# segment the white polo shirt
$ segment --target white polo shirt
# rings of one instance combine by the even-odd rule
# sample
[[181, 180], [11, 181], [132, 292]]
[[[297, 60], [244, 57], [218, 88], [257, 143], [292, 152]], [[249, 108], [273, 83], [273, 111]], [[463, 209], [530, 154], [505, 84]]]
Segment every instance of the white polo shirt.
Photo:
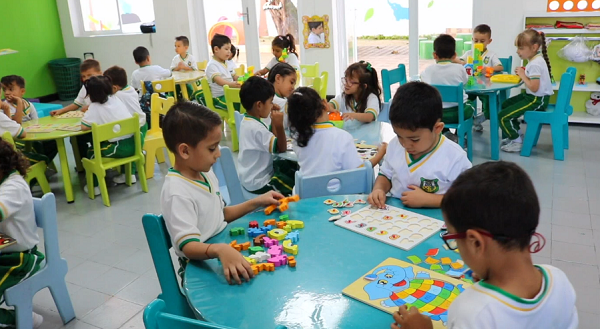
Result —
[[139, 101], [137, 92], [131, 86], [127, 86], [122, 89], [118, 91], [114, 94], [125, 106], [126, 108], [132, 116], [136, 112], [139, 116], [139, 120], [140, 128], [146, 124], [146, 115], [141, 109]]
[[324, 43], [323, 38], [322, 39], [323, 34], [316, 34], [312, 32], [309, 34], [308, 41], [309, 44], [313, 44]]
[[230, 73], [232, 77], [235, 76], [235, 71], [237, 68], [237, 67], [236, 63], [232, 60], [227, 60], [226, 62], [227, 68]]
[[[32, 120], [38, 119], [38, 116], [37, 111], [32, 103], [24, 99], [23, 98], [24, 106], [24, 111], [23, 109], [24, 114], [22, 118], [22, 122], [26, 122]], [[15, 114], [17, 109], [15, 105], [10, 102], [6, 102], [8, 105], [10, 109], [11, 117]]]
[[224, 95], [224, 91], [223, 87], [215, 82], [214, 78], [218, 76], [229, 82], [233, 82], [233, 77], [230, 72], [226, 64], [219, 61], [213, 58], [208, 63], [205, 71], [210, 87], [213, 98], [220, 97]]
[[[275, 94], [273, 98], [273, 104], [277, 105], [279, 106], [281, 110], [280, 111], [284, 113], [284, 119], [283, 124], [285, 129], [289, 128], [289, 123], [287, 108], [287, 98], [279, 96], [280, 95]], [[261, 119], [265, 124], [268, 127], [272, 126], [271, 125], [271, 118], [269, 113], [269, 117]]]
[[88, 94], [87, 96], [87, 91], [85, 87], [86, 86], [82, 86], [75, 100], [74, 99], [74, 104], [75, 104], [80, 107], [89, 106], [91, 103], [91, 99], [90, 101]]
[[141, 81], [151, 81], [167, 79], [172, 75], [171, 70], [165, 69], [158, 65], [146, 65], [141, 67], [133, 72], [131, 78], [131, 86], [137, 90], [142, 90]]
[[543, 273], [544, 278], [540, 292], [532, 299], [525, 299], [517, 297], [484, 282], [479, 282], [464, 290], [453, 302], [449, 307], [447, 329], [475, 329], [481, 328], [492, 329], [515, 328], [549, 328], [574, 329], [578, 327], [578, 314], [575, 304], [576, 296], [573, 287], [564, 273], [558, 268], [548, 265], [537, 265], [538, 269]]
[[[296, 54], [290, 53], [288, 53], [288, 57], [283, 61], [293, 67], [297, 72], [300, 68], [299, 60]], [[280, 63], [280, 62], [277, 57], [273, 57], [267, 64], [266, 67], [269, 71], [270, 70], [276, 65]]]
[[188, 179], [179, 172], [171, 168], [165, 178], [161, 192], [161, 210], [176, 255], [180, 257], [186, 257], [182, 250], [186, 243], [194, 241], [204, 242], [222, 231], [227, 225], [224, 218], [224, 202], [220, 194], [218, 181], [212, 170], [206, 173], [200, 173], [204, 178], [206, 182]]
[[25, 131], [20, 124], [5, 115], [4, 112], [0, 111], [0, 138], [3, 133], [7, 131], [11, 134], [12, 138], [20, 138]]
[[17, 243], [2, 250], [2, 253], [13, 252], [21, 252], [31, 249], [39, 243], [39, 237], [37, 233], [37, 227], [34, 210], [33, 201], [29, 186], [21, 175], [15, 171], [3, 180], [0, 185], [0, 231], [8, 235], [17, 240]]
[[277, 138], [260, 119], [245, 114], [240, 126], [239, 137], [239, 145], [238, 168], [241, 183], [244, 188], [251, 192], [261, 189], [269, 183], [274, 174], [272, 154], [276, 152], [277, 146]]
[[[421, 81], [422, 81], [431, 85], [445, 85], [456, 86], [462, 83], [466, 85], [468, 81], [468, 76], [463, 65], [450, 62], [451, 61], [442, 61], [429, 66], [421, 74]], [[447, 108], [458, 106], [458, 103], [454, 102], [444, 102], [442, 107]], [[468, 98], [467, 93], [463, 91], [463, 102], [467, 102]]]
[[[88, 109], [85, 113], [80, 123], [91, 128], [92, 124], [95, 123], [99, 125], [106, 124], [126, 119], [132, 117], [125, 105], [116, 96], [110, 96], [105, 104], [95, 103], [91, 103]], [[131, 134], [122, 136], [108, 140], [111, 142], [115, 142], [129, 138], [134, 135]]]
[[196, 71], [198, 70], [197, 63], [193, 55], [187, 53], [185, 57], [183, 57], [178, 54], [173, 58], [170, 68], [171, 71], [175, 70], [178, 66], [180, 62], [182, 62], [187, 66], [191, 68]]
[[[497, 55], [492, 51], [488, 49], [482, 54], [483, 67], [494, 67], [498, 65], [502, 65], [502, 63]], [[465, 63], [468, 59], [468, 57], [473, 57], [473, 50], [469, 50], [463, 54], [464, 55], [460, 57]], [[504, 70], [509, 70], [512, 68], [504, 68]]]
[[415, 185], [429, 193], [441, 194], [445, 194], [456, 178], [464, 171], [472, 167], [471, 163], [468, 159], [464, 150], [458, 144], [448, 140], [442, 135], [438, 143], [433, 150], [417, 159], [413, 159], [402, 146], [397, 138], [392, 139], [389, 144], [387, 150], [379, 175], [386, 177], [391, 182], [392, 186], [390, 191], [393, 197], [400, 198], [403, 192], [410, 191], [408, 186]]
[[530, 89], [526, 87], [526, 92], [529, 94], [540, 97], [548, 96], [554, 94], [551, 80], [549, 70], [547, 64], [545, 60], [541, 54], [537, 54], [536, 56], [529, 61], [525, 69], [525, 72], [528, 77], [533, 80], [535, 79], [539, 79], [540, 83], [538, 91], [536, 92], [531, 91]]
[[[352, 100], [351, 107], [347, 105], [345, 98], [346, 95], [343, 93], [338, 95], [329, 102], [333, 105], [335, 109], [342, 113], [357, 113], [359, 105], [353, 98]], [[375, 94], [370, 94], [367, 99], [367, 105], [364, 113], [372, 113], [376, 120], [379, 114], [380, 108], [380, 104], [379, 100]]]

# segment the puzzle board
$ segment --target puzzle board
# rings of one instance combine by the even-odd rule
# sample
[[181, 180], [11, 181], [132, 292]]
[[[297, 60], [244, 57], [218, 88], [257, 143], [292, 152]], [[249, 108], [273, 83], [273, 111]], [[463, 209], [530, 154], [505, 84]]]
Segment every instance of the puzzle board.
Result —
[[68, 112], [67, 112], [57, 116], [54, 117], [60, 119], [75, 118], [83, 118], [84, 114], [84, 112], [78, 111], [70, 111]]
[[373, 209], [369, 205], [335, 222], [335, 225], [348, 229], [355, 232], [405, 250], [409, 250], [420, 243], [424, 241], [440, 230], [445, 222], [418, 214], [407, 210], [389, 206], [387, 210]]
[[28, 133], [48, 133], [53, 132], [57, 130], [66, 131], [80, 131], [81, 129], [80, 125], [68, 124], [34, 124], [25, 128]]

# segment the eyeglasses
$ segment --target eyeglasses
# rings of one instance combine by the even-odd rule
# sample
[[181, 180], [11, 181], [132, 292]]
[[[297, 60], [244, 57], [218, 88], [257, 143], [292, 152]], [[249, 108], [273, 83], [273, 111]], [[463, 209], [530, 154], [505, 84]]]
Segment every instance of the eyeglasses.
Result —
[[341, 78], [342, 85], [343, 84], [349, 86], [359, 85], [361, 83], [359, 82], [355, 82], [351, 81], [345, 77]]
[[[449, 250], [454, 250], [458, 249], [458, 245], [456, 240], [462, 239], [466, 239], [466, 232], [450, 234], [446, 231], [440, 232], [440, 237], [442, 238]], [[533, 232], [532, 236], [537, 238], [537, 240], [530, 243], [530, 253], [536, 253], [540, 251], [545, 245], [545, 237], [539, 233]], [[505, 242], [513, 239], [512, 238], [500, 235], [494, 235], [488, 232], [480, 230], [474, 230], [484, 236], [491, 238], [500, 242]]]

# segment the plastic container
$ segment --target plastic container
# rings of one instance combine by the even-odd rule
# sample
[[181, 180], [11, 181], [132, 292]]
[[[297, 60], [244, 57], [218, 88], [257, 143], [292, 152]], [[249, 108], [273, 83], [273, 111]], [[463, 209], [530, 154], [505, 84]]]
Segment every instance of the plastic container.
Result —
[[48, 64], [55, 83], [57, 88], [58, 95], [60, 100], [65, 101], [76, 99], [81, 87], [81, 82], [80, 71], [81, 59], [77, 58], [63, 58], [59, 59], [51, 60]]

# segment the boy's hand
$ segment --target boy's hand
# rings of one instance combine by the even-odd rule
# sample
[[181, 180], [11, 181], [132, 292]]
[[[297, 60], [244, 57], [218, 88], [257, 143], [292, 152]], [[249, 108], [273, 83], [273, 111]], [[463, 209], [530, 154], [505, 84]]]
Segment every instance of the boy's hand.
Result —
[[272, 111], [271, 114], [271, 120], [272, 126], [283, 126], [283, 121], [284, 115], [282, 112], [278, 111]]
[[180, 61], [177, 67], [178, 70], [184, 70], [188, 67], [187, 66], [185, 63], [181, 62]]
[[89, 105], [85, 105], [87, 106], [83, 106], [81, 109], [81, 112], [85, 113], [89, 109]]
[[230, 87], [235, 88], [241, 88], [241, 85], [237, 82], [232, 82], [228, 84]]
[[381, 209], [385, 208], [385, 204], [386, 200], [387, 199], [386, 194], [383, 190], [379, 189], [374, 189], [368, 197], [367, 201], [370, 205], [375, 206]]
[[388, 144], [389, 143], [383, 142], [379, 145], [377, 152], [378, 153], [385, 155], [387, 151], [387, 148]]
[[420, 314], [416, 307], [411, 307], [409, 311], [406, 306], [404, 305], [399, 307], [399, 311], [394, 313], [393, 316], [395, 323], [391, 325], [391, 329], [433, 329], [433, 324], [431, 319], [425, 315]]
[[220, 244], [216, 250], [215, 249], [217, 256], [221, 262], [226, 280], [231, 284], [234, 282], [238, 284], [242, 284], [241, 276], [247, 282], [255, 275], [249, 263], [243, 258], [242, 254], [230, 246], [225, 244]]
[[256, 203], [257, 206], [262, 207], [273, 205], [278, 205], [280, 204], [279, 200], [285, 197], [281, 194], [277, 192], [273, 191], [270, 191], [254, 199]]
[[420, 208], [425, 206], [424, 198], [425, 200], [429, 194], [421, 189], [420, 187], [414, 185], [410, 185], [407, 187], [413, 191], [403, 192], [400, 199], [403, 203], [405, 205], [412, 208]]
[[281, 107], [279, 105], [275, 104], [273, 104], [272, 111], [280, 112], [281, 111]]

